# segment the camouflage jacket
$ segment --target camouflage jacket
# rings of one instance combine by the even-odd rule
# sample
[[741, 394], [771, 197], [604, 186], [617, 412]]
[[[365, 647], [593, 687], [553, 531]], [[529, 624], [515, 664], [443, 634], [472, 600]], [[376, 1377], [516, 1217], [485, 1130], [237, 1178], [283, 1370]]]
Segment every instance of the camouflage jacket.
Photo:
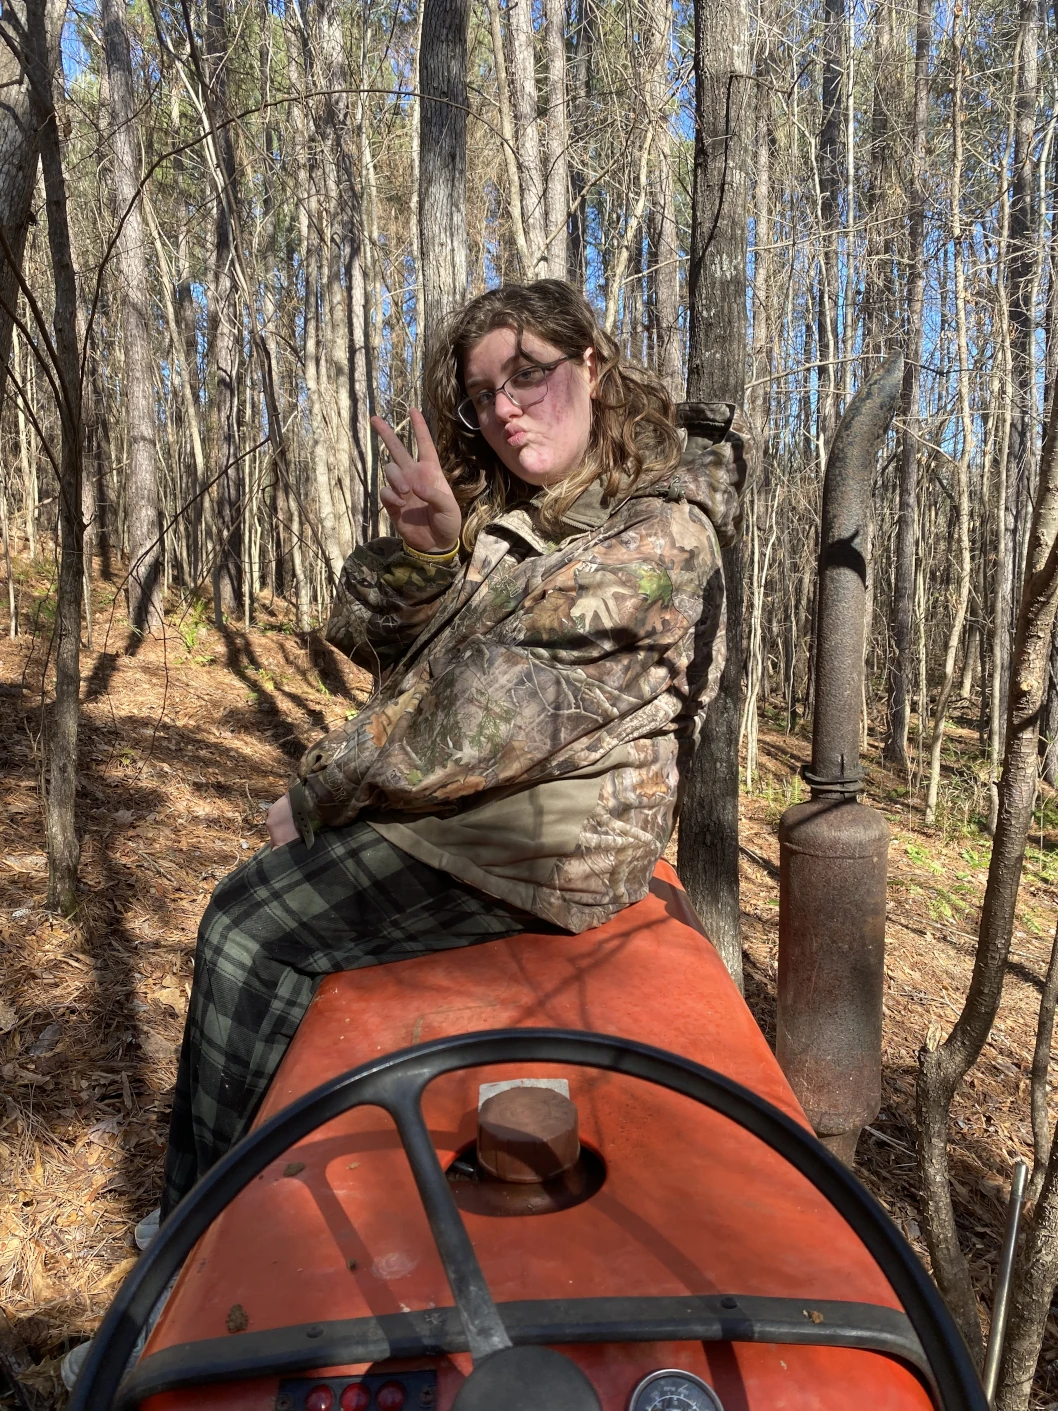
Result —
[[691, 741], [723, 667], [725, 608], [719, 541], [731, 542], [740, 528], [738, 497], [746, 474], [745, 437], [733, 429], [721, 445], [692, 441], [674, 474], [608, 505], [595, 485], [573, 504], [558, 538], [543, 533], [533, 504], [509, 511], [482, 530], [467, 562], [429, 565], [406, 555], [398, 538], [361, 545], [346, 561], [326, 632], [329, 642], [375, 673], [381, 685], [357, 716], [306, 751], [291, 787], [292, 808], [303, 835], [361, 817], [410, 854], [575, 933], [598, 924], [643, 895], [674, 823], [681, 752]]

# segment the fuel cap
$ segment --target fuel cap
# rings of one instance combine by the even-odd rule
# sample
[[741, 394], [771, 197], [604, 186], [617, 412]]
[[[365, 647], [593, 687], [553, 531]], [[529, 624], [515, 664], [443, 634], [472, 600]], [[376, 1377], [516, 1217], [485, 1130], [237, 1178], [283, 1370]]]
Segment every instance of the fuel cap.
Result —
[[481, 1105], [478, 1116], [478, 1159], [481, 1166], [499, 1180], [516, 1183], [537, 1183], [553, 1179], [574, 1165], [580, 1154], [577, 1108], [570, 1099], [550, 1088], [514, 1086], [495, 1094]]

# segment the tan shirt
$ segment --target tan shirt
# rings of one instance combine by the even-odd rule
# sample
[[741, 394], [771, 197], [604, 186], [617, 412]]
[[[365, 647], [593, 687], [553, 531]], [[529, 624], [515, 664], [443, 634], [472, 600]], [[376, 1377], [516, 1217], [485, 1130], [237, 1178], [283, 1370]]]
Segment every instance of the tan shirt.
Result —
[[547, 902], [544, 891], [560, 860], [573, 853], [586, 822], [597, 807], [605, 778], [617, 767], [628, 764], [628, 747], [619, 746], [595, 763], [573, 773], [467, 807], [456, 815], [395, 816], [365, 819], [380, 834], [413, 857], [505, 901], [562, 925], [567, 924]]

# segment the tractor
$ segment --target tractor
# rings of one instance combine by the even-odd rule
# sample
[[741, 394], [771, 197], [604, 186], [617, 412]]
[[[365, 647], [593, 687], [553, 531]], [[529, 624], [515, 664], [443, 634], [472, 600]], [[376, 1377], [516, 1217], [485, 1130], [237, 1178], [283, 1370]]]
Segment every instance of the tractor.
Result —
[[[125, 1281], [94, 1340], [71, 1401], [72, 1411], [731, 1411], [929, 1411], [983, 1411], [989, 1403], [961, 1337], [912, 1248], [847, 1167], [860, 1128], [878, 1112], [887, 829], [881, 817], [860, 803], [859, 712], [863, 650], [864, 517], [871, 467], [900, 389], [900, 359], [890, 360], [849, 405], [828, 464], [821, 538], [817, 678], [810, 802], [789, 810], [782, 822], [778, 1055], [773, 1054], [667, 863], [659, 862], [647, 897], [583, 935], [531, 934], [324, 978], [249, 1133], [175, 1210]], [[177, 1279], [138, 1359], [129, 1358], [172, 1279]]]

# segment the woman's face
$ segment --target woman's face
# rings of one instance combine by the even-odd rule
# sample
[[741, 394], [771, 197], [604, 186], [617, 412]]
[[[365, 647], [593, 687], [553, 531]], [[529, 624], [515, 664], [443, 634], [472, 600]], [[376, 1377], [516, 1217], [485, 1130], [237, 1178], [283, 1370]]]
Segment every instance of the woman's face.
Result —
[[594, 349], [586, 348], [582, 361], [563, 360], [547, 375], [545, 395], [531, 406], [519, 407], [501, 390], [482, 409], [479, 394], [499, 389], [515, 372], [535, 364], [546, 366], [564, 357], [563, 352], [529, 331], [520, 336], [512, 329], [497, 327], [471, 348], [464, 364], [464, 384], [467, 396], [479, 400], [478, 417], [482, 435], [507, 469], [527, 484], [540, 487], [555, 484], [580, 467], [589, 446], [595, 390]]

